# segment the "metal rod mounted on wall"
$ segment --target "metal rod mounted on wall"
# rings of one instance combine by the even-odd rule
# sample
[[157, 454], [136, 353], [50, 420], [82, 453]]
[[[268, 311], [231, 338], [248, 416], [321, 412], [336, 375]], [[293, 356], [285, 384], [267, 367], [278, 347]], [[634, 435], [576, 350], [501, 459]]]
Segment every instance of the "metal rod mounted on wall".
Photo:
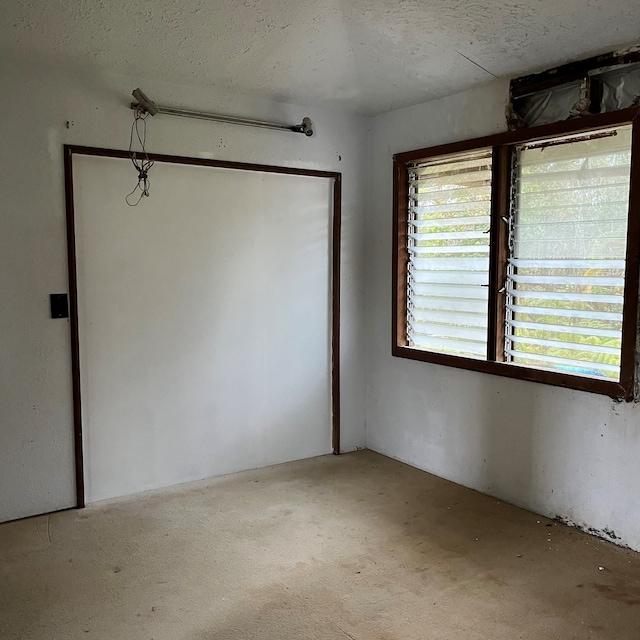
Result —
[[240, 117], [167, 107], [157, 105], [144, 94], [141, 89], [137, 88], [132, 93], [137, 102], [131, 104], [132, 109], [142, 109], [147, 112], [152, 116], [159, 114], [169, 115], [227, 123], [264, 128], [289, 131], [297, 133], [302, 133], [308, 137], [312, 136], [314, 132], [311, 120], [306, 116], [300, 125], [290, 125]]

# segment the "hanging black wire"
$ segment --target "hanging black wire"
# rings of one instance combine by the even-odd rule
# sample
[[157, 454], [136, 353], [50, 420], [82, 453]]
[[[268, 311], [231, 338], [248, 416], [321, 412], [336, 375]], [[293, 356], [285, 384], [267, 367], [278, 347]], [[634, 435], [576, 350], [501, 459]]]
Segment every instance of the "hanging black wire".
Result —
[[[138, 174], [138, 181], [135, 187], [125, 198], [126, 203], [130, 206], [136, 206], [144, 196], [149, 196], [150, 182], [148, 177], [148, 173], [154, 163], [149, 157], [146, 151], [146, 119], [150, 114], [145, 110], [139, 107], [134, 112], [134, 119], [131, 128], [129, 150], [130, 156], [132, 163]], [[137, 152], [133, 150], [134, 140], [134, 132], [141, 149], [142, 158], [137, 158]], [[138, 190], [141, 193], [135, 202], [131, 202], [130, 199]]]

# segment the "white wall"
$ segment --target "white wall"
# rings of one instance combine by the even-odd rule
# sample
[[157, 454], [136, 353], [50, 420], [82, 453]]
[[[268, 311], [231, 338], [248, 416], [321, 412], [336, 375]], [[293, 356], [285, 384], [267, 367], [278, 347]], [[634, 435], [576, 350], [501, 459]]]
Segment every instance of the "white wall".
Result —
[[372, 161], [367, 246], [368, 282], [367, 297], [367, 369], [369, 373], [367, 393], [367, 447], [448, 479], [549, 516], [558, 516], [607, 536], [605, 529], [619, 537], [618, 542], [640, 550], [640, 406], [614, 402], [608, 397], [391, 357], [392, 154], [399, 152], [486, 135], [504, 130], [504, 110], [507, 94], [507, 84], [498, 82], [455, 96], [382, 115], [373, 119], [370, 149]]
[[[371, 448], [450, 479], [551, 516], [560, 515], [583, 526], [614, 530], [622, 542], [640, 550], [640, 424], [637, 405], [616, 403], [605, 397], [391, 357], [391, 155], [400, 151], [502, 131], [506, 84], [500, 83], [375, 118], [367, 149], [367, 121], [354, 116], [220, 95], [213, 90], [162, 85], [139, 78], [103, 77], [80, 68], [38, 61], [32, 65], [5, 59], [0, 70], [1, 205], [0, 267], [0, 361], [0, 521], [73, 505], [73, 458], [68, 324], [48, 317], [48, 293], [67, 291], [62, 154], [62, 143], [126, 148], [130, 121], [129, 92], [138, 85], [159, 102], [288, 121], [310, 115], [317, 128], [316, 138], [161, 117], [150, 122], [149, 149], [158, 152], [343, 171], [344, 176], [342, 310], [342, 366], [343, 450], [364, 445], [364, 379], [367, 372], [367, 444]], [[363, 261], [368, 265], [364, 303]], [[366, 326], [366, 345], [360, 338]]]
[[331, 452], [331, 258], [333, 179], [264, 173], [156, 162], [149, 172], [152, 192], [133, 209], [123, 199], [138, 179], [129, 159], [73, 155], [78, 285], [78, 305], [86, 500], [90, 502]]
[[361, 329], [363, 304], [363, 244], [361, 218], [364, 212], [367, 120], [354, 116], [220, 94], [211, 88], [199, 89], [154, 83], [143, 79], [102, 75], [63, 60], [13, 60], [5, 57], [0, 64], [0, 138], [3, 144], [0, 159], [0, 291], [3, 303], [0, 312], [0, 471], [0, 522], [74, 505], [71, 383], [68, 321], [49, 319], [48, 293], [67, 291], [62, 148], [63, 143], [126, 149], [132, 115], [130, 91], [139, 86], [160, 103], [296, 123], [308, 114], [317, 128], [315, 137], [159, 116], [149, 123], [148, 149], [152, 152], [341, 171], [343, 175], [342, 327], [342, 449], [347, 450], [364, 445], [364, 377]]

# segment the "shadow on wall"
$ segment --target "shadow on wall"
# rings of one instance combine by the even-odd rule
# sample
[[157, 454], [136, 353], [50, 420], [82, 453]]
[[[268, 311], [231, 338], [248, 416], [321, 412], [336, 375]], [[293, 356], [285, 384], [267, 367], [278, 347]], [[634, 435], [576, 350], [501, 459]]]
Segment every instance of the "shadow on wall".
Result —
[[541, 469], [537, 456], [540, 434], [536, 427], [536, 413], [538, 401], [536, 385], [526, 382], [529, 387], [522, 393], [518, 387], [524, 383], [486, 374], [478, 376], [479, 382], [475, 392], [479, 395], [479, 408], [476, 421], [467, 425], [467, 429], [478, 429], [480, 433], [476, 436], [477, 450], [470, 455], [481, 463], [476, 480], [473, 486], [490, 495], [498, 495], [508, 501], [519, 504], [531, 504], [539, 502], [537, 480]]

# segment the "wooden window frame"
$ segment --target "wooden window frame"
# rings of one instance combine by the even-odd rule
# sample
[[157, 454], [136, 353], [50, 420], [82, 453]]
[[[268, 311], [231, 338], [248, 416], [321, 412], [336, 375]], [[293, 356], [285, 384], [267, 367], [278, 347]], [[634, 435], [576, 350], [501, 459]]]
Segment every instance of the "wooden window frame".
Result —
[[[613, 398], [631, 400], [634, 392], [638, 303], [640, 236], [640, 120], [638, 108], [632, 108], [615, 112], [594, 115], [556, 123], [396, 154], [393, 158], [393, 263], [392, 356], [427, 362], [607, 395]], [[517, 145], [572, 134], [586, 133], [593, 130], [622, 125], [632, 125], [632, 147], [623, 311], [620, 380], [615, 381], [583, 377], [570, 374], [527, 367], [503, 361], [505, 294], [501, 292], [505, 285], [508, 229], [498, 221], [508, 213], [513, 151]], [[438, 353], [408, 347], [406, 331], [407, 305], [407, 242], [408, 168], [411, 163], [437, 157], [444, 157], [482, 148], [493, 149], [489, 280], [488, 351], [486, 360]]]

